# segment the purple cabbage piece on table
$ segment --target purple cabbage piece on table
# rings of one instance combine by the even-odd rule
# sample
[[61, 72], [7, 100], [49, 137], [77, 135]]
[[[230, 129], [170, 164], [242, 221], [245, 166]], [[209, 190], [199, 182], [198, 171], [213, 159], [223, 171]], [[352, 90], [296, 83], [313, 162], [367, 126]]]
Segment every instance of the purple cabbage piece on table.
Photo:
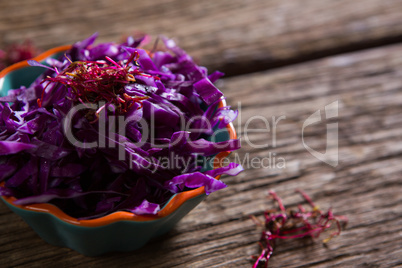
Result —
[[[97, 34], [77, 43], [59, 59], [49, 59], [42, 63], [30, 61], [30, 65], [43, 68], [43, 73], [30, 86], [9, 90], [8, 96], [0, 97], [0, 181], [6, 182], [0, 189], [0, 194], [17, 197], [16, 204], [49, 203], [56, 205], [70, 216], [82, 219], [89, 219], [103, 216], [118, 210], [130, 211], [139, 215], [156, 214], [173, 195], [182, 191], [205, 186], [206, 195], [227, 186], [214, 178], [220, 174], [237, 175], [242, 169], [241, 165], [232, 163], [225, 167], [203, 172], [199, 157], [213, 156], [223, 151], [232, 151], [240, 148], [240, 140], [232, 140], [216, 142], [207, 140], [216, 130], [224, 128], [237, 117], [237, 112], [227, 107], [216, 108], [223, 94], [213, 83], [224, 74], [217, 71], [208, 75], [206, 68], [197, 65], [188, 54], [169, 39], [162, 38], [166, 50], [150, 52], [140, 47], [144, 38], [135, 39], [130, 36], [124, 44], [104, 43], [95, 45]], [[85, 97], [71, 81], [83, 76], [83, 72], [101, 72], [105, 66], [116, 73], [123, 72], [123, 79], [114, 80], [112, 90], [96, 95], [103, 85], [95, 79], [84, 82], [96, 84]], [[85, 62], [80, 69], [73, 69]], [[73, 109], [75, 114], [69, 117]], [[115, 102], [111, 102], [111, 94]]]

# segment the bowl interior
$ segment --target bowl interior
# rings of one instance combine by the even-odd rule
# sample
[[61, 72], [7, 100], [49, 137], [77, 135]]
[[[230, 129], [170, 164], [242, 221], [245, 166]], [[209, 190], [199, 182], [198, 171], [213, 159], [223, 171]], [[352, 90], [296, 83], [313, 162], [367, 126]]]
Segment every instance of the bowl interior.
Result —
[[[30, 66], [26, 61], [22, 61], [6, 68], [0, 72], [0, 96], [4, 96], [7, 95], [8, 90], [13, 89], [19, 88], [20, 86], [24, 86], [28, 87], [44, 70], [44, 68], [35, 66]], [[50, 58], [58, 58], [62, 55], [64, 51], [71, 47], [69, 46], [63, 46], [55, 48], [43, 53], [35, 58], [34, 59], [43, 63], [44, 64], [45, 59]]]

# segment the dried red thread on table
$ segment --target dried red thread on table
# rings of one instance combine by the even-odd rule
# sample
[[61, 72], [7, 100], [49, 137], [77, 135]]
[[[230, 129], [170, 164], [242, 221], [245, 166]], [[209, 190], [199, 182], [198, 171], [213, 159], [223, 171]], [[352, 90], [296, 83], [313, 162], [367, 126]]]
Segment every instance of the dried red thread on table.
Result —
[[313, 210], [307, 210], [299, 203], [297, 210], [286, 210], [280, 197], [273, 191], [269, 191], [269, 196], [277, 202], [279, 209], [268, 210], [264, 212], [265, 221], [261, 221], [254, 216], [251, 217], [257, 225], [264, 227], [259, 243], [261, 247], [261, 252], [259, 256], [251, 256], [256, 259], [253, 268], [256, 268], [261, 266], [268, 267], [268, 263], [274, 249], [277, 239], [293, 239], [307, 237], [318, 238], [321, 233], [330, 228], [335, 224], [336, 224], [337, 231], [331, 233], [328, 238], [324, 239], [323, 242], [325, 243], [329, 242], [332, 238], [339, 235], [342, 229], [347, 224], [347, 218], [344, 216], [333, 215], [331, 208], [325, 213], [316, 206], [310, 197], [304, 192], [300, 190], [296, 190], [296, 192], [300, 193], [312, 209]]
[[5, 49], [4, 50], [0, 49], [0, 71], [8, 66], [21, 61], [33, 58], [34, 57], [39, 54], [40, 51], [36, 48], [30, 40], [25, 40], [24, 42], [20, 44], [18, 43], [14, 43], [10, 45]]

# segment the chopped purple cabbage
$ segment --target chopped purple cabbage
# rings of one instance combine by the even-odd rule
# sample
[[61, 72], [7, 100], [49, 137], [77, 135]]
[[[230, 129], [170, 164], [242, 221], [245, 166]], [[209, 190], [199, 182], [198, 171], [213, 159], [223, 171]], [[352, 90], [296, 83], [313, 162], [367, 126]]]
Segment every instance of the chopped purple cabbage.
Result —
[[212, 84], [224, 74], [217, 72], [208, 75], [206, 69], [195, 64], [191, 58], [171, 40], [164, 38], [165, 51], [148, 51], [140, 47], [144, 38], [136, 40], [131, 37], [123, 44], [104, 43], [95, 45], [96, 34], [87, 39], [77, 43], [59, 59], [47, 59], [46, 64], [30, 61], [30, 65], [44, 68], [43, 74], [27, 88], [23, 87], [9, 91], [8, 96], [0, 97], [0, 181], [5, 181], [4, 187], [0, 187], [0, 194], [17, 197], [16, 204], [49, 203], [54, 204], [71, 216], [84, 219], [100, 217], [119, 210], [130, 211], [137, 214], [156, 214], [174, 194], [190, 189], [205, 186], [206, 195], [227, 186], [213, 177], [223, 174], [236, 175], [243, 169], [235, 163], [214, 170], [204, 171], [198, 157], [209, 157], [223, 151], [232, 151], [241, 147], [238, 139], [216, 142], [207, 140], [215, 131], [224, 128], [237, 117], [237, 112], [227, 107], [216, 108], [223, 94]]

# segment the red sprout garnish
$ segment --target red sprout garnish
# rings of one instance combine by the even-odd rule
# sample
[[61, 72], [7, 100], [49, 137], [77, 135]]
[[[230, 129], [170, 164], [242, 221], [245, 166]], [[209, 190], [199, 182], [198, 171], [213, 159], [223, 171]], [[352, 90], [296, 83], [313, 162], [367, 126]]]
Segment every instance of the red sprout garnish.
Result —
[[297, 210], [286, 210], [280, 197], [272, 190], [269, 193], [269, 197], [273, 199], [277, 202], [279, 209], [266, 210], [264, 213], [265, 222], [258, 219], [254, 216], [251, 216], [252, 220], [258, 225], [263, 227], [263, 229], [259, 243], [261, 250], [260, 255], [251, 257], [256, 260], [252, 268], [256, 268], [261, 266], [268, 267], [268, 262], [273, 252], [277, 239], [292, 239], [308, 237], [314, 238], [318, 238], [321, 233], [330, 228], [335, 222], [337, 230], [329, 235], [329, 237], [323, 240], [323, 243], [327, 243], [334, 237], [340, 234], [342, 227], [345, 227], [348, 220], [345, 216], [333, 215], [331, 208], [325, 213], [316, 206], [309, 196], [304, 192], [300, 190], [296, 190], [296, 192], [300, 193], [312, 209], [307, 211], [300, 203], [298, 206]]
[[[44, 92], [50, 82], [57, 82], [63, 84], [72, 89], [73, 97], [73, 101], [84, 103], [93, 103], [103, 101], [108, 105], [113, 104], [116, 108], [117, 114], [124, 114], [132, 107], [135, 102], [140, 103], [139, 109], [142, 107], [141, 101], [148, 98], [147, 96], [131, 96], [126, 93], [124, 88], [127, 84], [136, 82], [135, 75], [140, 75], [148, 77], [159, 78], [141, 72], [137, 67], [133, 68], [133, 66], [137, 66], [138, 52], [134, 51], [125, 65], [123, 62], [117, 62], [106, 56], [107, 61], [100, 60], [96, 61], [77, 61], [73, 62], [67, 58], [71, 64], [63, 71], [59, 73], [54, 77], [48, 77], [43, 80], [42, 83], [48, 82], [43, 89]], [[97, 117], [104, 106], [94, 113]], [[38, 101], [38, 105], [41, 106], [43, 96]], [[133, 61], [133, 65], [128, 65]]]

